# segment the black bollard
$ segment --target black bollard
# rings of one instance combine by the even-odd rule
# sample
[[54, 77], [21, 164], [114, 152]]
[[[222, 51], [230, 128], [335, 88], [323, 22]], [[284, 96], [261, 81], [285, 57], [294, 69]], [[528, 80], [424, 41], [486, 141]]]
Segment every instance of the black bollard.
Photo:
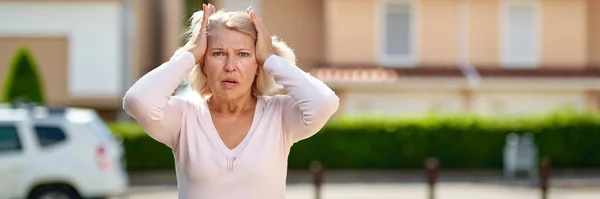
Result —
[[313, 161], [310, 165], [310, 172], [312, 173], [313, 179], [313, 183], [315, 187], [315, 199], [321, 199], [321, 188], [323, 181], [323, 168], [321, 163], [317, 161]]
[[539, 174], [540, 180], [540, 186], [542, 199], [547, 199], [547, 195], [549, 184], [550, 172], [551, 168], [550, 161], [548, 158], [543, 158], [540, 164], [540, 176]]
[[437, 159], [433, 157], [426, 159], [425, 165], [426, 169], [426, 174], [428, 186], [428, 191], [429, 199], [434, 199], [435, 197], [435, 186], [437, 179], [438, 175], [439, 163]]

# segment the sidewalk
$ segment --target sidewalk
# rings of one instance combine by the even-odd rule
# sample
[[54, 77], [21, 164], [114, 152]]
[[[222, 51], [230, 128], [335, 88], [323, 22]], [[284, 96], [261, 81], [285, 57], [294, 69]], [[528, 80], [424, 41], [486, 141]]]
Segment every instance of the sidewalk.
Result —
[[[364, 183], [325, 183], [322, 188], [321, 199], [366, 199], [370, 198], [383, 199], [395, 199], [399, 198], [416, 199], [423, 199], [428, 198], [428, 189], [426, 185], [422, 183], [378, 183], [374, 184]], [[435, 199], [536, 199], [541, 198], [541, 193], [539, 189], [528, 187], [515, 187], [483, 184], [477, 183], [444, 182], [435, 187]], [[177, 188], [172, 185], [167, 186], [132, 187], [130, 194], [124, 199], [177, 199]], [[595, 199], [600, 197], [600, 189], [586, 188], [575, 189], [553, 188], [548, 191], [548, 198], [553, 199]], [[311, 184], [302, 183], [288, 185], [286, 191], [286, 199], [315, 199], [315, 189]]]
[[[337, 170], [333, 171], [325, 171], [324, 183], [347, 184], [359, 183], [376, 184], [396, 183], [421, 184], [425, 184], [426, 180], [424, 171], [354, 171]], [[443, 183], [474, 183], [494, 185], [505, 185], [521, 187], [529, 187], [536, 186], [523, 179], [508, 182], [503, 180], [501, 171], [479, 171], [475, 170], [463, 171], [451, 171], [446, 170], [439, 173], [438, 182]], [[600, 189], [600, 170], [573, 170], [565, 171], [557, 170], [552, 172], [550, 185], [551, 187], [570, 188], [594, 187]], [[130, 177], [132, 186], [158, 185], [176, 185], [176, 179], [174, 171], [161, 171], [159, 172], [134, 172], [130, 173]], [[289, 185], [298, 184], [308, 184], [312, 183], [312, 175], [307, 171], [289, 171], [287, 181]]]

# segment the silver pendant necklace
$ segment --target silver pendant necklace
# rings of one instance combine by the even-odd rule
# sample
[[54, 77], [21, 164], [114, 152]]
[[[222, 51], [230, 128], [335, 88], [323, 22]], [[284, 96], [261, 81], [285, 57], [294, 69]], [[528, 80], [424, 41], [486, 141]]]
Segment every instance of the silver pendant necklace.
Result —
[[234, 166], [233, 164], [236, 159], [236, 157], [234, 156], [232, 157], [226, 157], [227, 161], [227, 166], [226, 170], [229, 171], [233, 171]]

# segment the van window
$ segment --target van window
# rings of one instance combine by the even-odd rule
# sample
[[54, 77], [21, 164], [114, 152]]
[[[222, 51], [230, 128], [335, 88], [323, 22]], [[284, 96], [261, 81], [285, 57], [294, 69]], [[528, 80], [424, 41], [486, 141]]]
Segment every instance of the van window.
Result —
[[62, 142], [66, 141], [66, 136], [62, 129], [58, 127], [44, 126], [36, 126], [35, 129], [36, 133], [40, 146], [44, 147], [48, 147]]
[[14, 125], [0, 124], [0, 153], [9, 152], [21, 151], [22, 149], [21, 141], [18, 134], [16, 127]]

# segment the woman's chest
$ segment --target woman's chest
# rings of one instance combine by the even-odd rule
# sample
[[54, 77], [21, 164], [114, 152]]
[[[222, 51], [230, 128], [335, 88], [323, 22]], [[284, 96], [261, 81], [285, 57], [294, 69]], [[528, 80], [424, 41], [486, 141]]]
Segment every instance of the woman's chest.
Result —
[[240, 145], [248, 135], [254, 122], [253, 119], [252, 114], [239, 115], [234, 117], [220, 116], [216, 114], [213, 114], [212, 119], [214, 126], [214, 130], [218, 136], [218, 140], [219, 138], [228, 149], [233, 149]]
[[196, 147], [181, 148], [178, 150], [188, 150], [185, 165], [181, 165], [188, 179], [194, 181], [208, 181], [230, 176], [235, 176], [235, 178], [248, 179], [259, 178], [270, 172], [285, 171], [287, 164], [287, 152], [288, 150], [284, 144], [280, 128], [272, 123], [264, 121], [257, 121], [256, 125], [236, 147], [229, 148], [216, 132], [201, 132], [205, 135], [195, 137], [196, 139], [190, 140]]

